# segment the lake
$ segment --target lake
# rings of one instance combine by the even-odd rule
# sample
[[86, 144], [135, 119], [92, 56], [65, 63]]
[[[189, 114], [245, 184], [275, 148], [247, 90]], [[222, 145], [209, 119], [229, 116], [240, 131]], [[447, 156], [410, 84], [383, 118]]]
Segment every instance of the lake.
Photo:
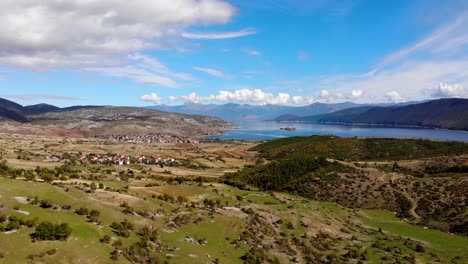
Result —
[[[407, 128], [356, 126], [334, 125], [323, 124], [301, 123], [282, 123], [267, 121], [256, 121], [254, 122], [245, 122], [239, 125], [239, 129], [226, 130], [225, 134], [216, 136], [206, 137], [206, 139], [239, 140], [267, 140], [295, 136], [305, 136], [326, 134], [344, 137], [377, 137], [400, 138], [418, 138], [460, 141], [468, 142], [468, 132], [461, 131], [434, 129], [412, 128]], [[281, 130], [282, 127], [294, 127], [298, 130], [292, 131]]]

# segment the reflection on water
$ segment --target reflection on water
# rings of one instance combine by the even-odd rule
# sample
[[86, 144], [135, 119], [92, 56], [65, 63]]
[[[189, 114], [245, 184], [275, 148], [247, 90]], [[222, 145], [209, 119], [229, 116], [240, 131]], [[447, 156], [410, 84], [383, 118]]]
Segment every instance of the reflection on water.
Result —
[[[379, 137], [402, 138], [420, 138], [461, 141], [468, 142], [468, 132], [461, 131], [430, 129], [406, 128], [378, 127], [352, 126], [300, 123], [283, 123], [263, 121], [257, 121], [255, 122], [247, 122], [239, 124], [240, 128], [233, 130], [227, 130], [223, 135], [208, 137], [210, 139], [222, 139], [227, 140], [231, 139], [238, 140], [269, 140], [279, 138], [294, 136], [304, 136], [324, 134], [328, 134], [343, 137]], [[280, 130], [281, 127], [294, 127], [298, 130], [290, 131]]]

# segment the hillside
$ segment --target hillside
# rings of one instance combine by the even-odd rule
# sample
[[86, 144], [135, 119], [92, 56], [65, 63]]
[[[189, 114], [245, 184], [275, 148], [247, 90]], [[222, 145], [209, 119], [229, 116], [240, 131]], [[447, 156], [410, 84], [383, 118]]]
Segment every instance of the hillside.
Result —
[[275, 140], [260, 145], [252, 149], [259, 151], [270, 161], [266, 164], [245, 168], [239, 172], [226, 174], [225, 182], [235, 186], [254, 186], [264, 191], [282, 191], [321, 201], [335, 202], [346, 207], [389, 210], [397, 213], [399, 217], [411, 219], [414, 223], [433, 228], [468, 235], [468, 224], [466, 217], [466, 190], [468, 186], [468, 144], [455, 142], [438, 142], [426, 140], [392, 139], [376, 139], [341, 138], [329, 136], [314, 136], [310, 137], [298, 137]]
[[322, 115], [287, 117], [281, 116], [274, 119], [277, 121], [328, 123], [336, 123], [368, 125], [400, 126], [423, 127], [465, 130], [468, 130], [468, 99], [439, 99], [421, 103], [401, 106], [379, 107], [374, 107], [368, 106], [345, 109], [332, 113]]
[[155, 133], [170, 134], [181, 136], [191, 136], [208, 135], [220, 133], [222, 129], [231, 127], [231, 124], [218, 118], [200, 115], [189, 115], [173, 113], [169, 113], [156, 110], [130, 107], [109, 107], [87, 108], [83, 108], [76, 110], [44, 113], [39, 115], [31, 115], [30, 118], [32, 124], [44, 127], [55, 127], [73, 130], [85, 131], [91, 135], [97, 136], [114, 135], [138, 135]]
[[0, 99], [0, 119], [17, 121], [18, 122], [28, 122], [28, 117], [27, 119], [26, 114], [23, 107], [20, 105], [11, 101], [1, 98]]
[[468, 99], [440, 99], [418, 104], [394, 108], [390, 107], [380, 108], [374, 108], [357, 116], [353, 121], [356, 123], [392, 125], [399, 126], [416, 126], [451, 129], [468, 130]]
[[[370, 190], [383, 183], [375, 180], [373, 174], [360, 176], [358, 181], [352, 178], [347, 181], [351, 187], [341, 192], [343, 183], [335, 179], [346, 169], [348, 175], [359, 175], [358, 169], [321, 159], [313, 160], [307, 158], [294, 164], [287, 160], [271, 162], [271, 166], [284, 171], [291, 170], [294, 174], [283, 174], [291, 179], [289, 184], [277, 177], [278, 181], [270, 181], [273, 187], [290, 186], [281, 192], [233, 187], [222, 183], [222, 174], [242, 169], [259, 170], [266, 167], [257, 158], [257, 153], [248, 151], [256, 143], [248, 142], [217, 142], [198, 144], [136, 144], [120, 143], [110, 144], [100, 139], [0, 134], [0, 147], [4, 161], [0, 162], [0, 261], [7, 264], [26, 263], [211, 263], [235, 264], [272, 263], [444, 263], [465, 264], [468, 257], [468, 237], [414, 225], [406, 219], [399, 219], [390, 211], [343, 207], [344, 199], [333, 202], [323, 201], [327, 193], [344, 196], [358, 189], [352, 183], [368, 184]], [[119, 153], [130, 156], [153, 155], [171, 157], [179, 161], [166, 166], [134, 162], [122, 166], [97, 161], [89, 162], [91, 157], [120, 157]], [[304, 198], [316, 183], [303, 184], [303, 197], [291, 194], [300, 181], [294, 181], [303, 170], [312, 171], [311, 178], [323, 184], [308, 196], [317, 195], [317, 200]], [[439, 187], [428, 179], [424, 179], [422, 196]], [[393, 193], [385, 191], [388, 204], [394, 206]], [[44, 160], [44, 156], [56, 158], [57, 161]], [[374, 195], [369, 190], [361, 195]], [[59, 224], [67, 227], [62, 229], [55, 228]], [[350, 202], [356, 195], [349, 194]], [[414, 211], [420, 215], [419, 207]], [[383, 199], [375, 201], [384, 204]]]
[[37, 105], [32, 105], [23, 107], [24, 111], [28, 114], [38, 114], [50, 112], [59, 111], [62, 109], [60, 108], [52, 105], [46, 104], [35, 104]]
[[155, 110], [133, 107], [87, 106], [73, 106], [62, 108], [46, 104], [39, 104], [24, 107], [11, 101], [0, 98], [0, 119], [13, 122], [0, 122], [0, 131], [7, 133], [71, 135], [107, 136], [112, 135], [132, 135], [165, 134], [187, 137], [220, 134], [224, 128], [233, 128], [232, 124], [218, 118], [200, 115], [190, 115], [164, 112]]

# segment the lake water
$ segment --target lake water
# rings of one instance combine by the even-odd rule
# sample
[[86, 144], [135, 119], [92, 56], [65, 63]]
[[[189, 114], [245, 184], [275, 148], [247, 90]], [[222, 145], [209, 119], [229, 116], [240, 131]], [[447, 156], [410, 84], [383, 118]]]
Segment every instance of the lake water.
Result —
[[[257, 121], [255, 122], [246, 122], [239, 125], [240, 129], [228, 130], [222, 135], [207, 137], [207, 139], [238, 140], [267, 140], [295, 136], [305, 136], [326, 134], [344, 137], [378, 137], [401, 138], [418, 138], [461, 141], [468, 142], [468, 132], [460, 131], [432, 129], [380, 127], [352, 126], [303, 123], [283, 123], [264, 121]], [[280, 130], [281, 127], [294, 127], [298, 130], [292, 131]]]

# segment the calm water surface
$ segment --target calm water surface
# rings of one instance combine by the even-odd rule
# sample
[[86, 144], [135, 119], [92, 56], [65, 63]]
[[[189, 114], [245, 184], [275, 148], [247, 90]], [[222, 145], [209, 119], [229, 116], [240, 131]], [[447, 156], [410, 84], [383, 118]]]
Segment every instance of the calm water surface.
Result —
[[[379, 137], [402, 138], [421, 138], [443, 140], [451, 140], [468, 142], [468, 132], [461, 131], [430, 129], [404, 128], [372, 127], [317, 124], [303, 123], [283, 123], [264, 121], [258, 121], [254, 122], [246, 122], [239, 125], [239, 129], [225, 131], [225, 134], [216, 136], [208, 137], [209, 139], [238, 140], [269, 140], [279, 138], [295, 136], [304, 136], [326, 134], [334, 135], [342, 137]], [[296, 127], [297, 131], [289, 131], [281, 130], [280, 127]]]

